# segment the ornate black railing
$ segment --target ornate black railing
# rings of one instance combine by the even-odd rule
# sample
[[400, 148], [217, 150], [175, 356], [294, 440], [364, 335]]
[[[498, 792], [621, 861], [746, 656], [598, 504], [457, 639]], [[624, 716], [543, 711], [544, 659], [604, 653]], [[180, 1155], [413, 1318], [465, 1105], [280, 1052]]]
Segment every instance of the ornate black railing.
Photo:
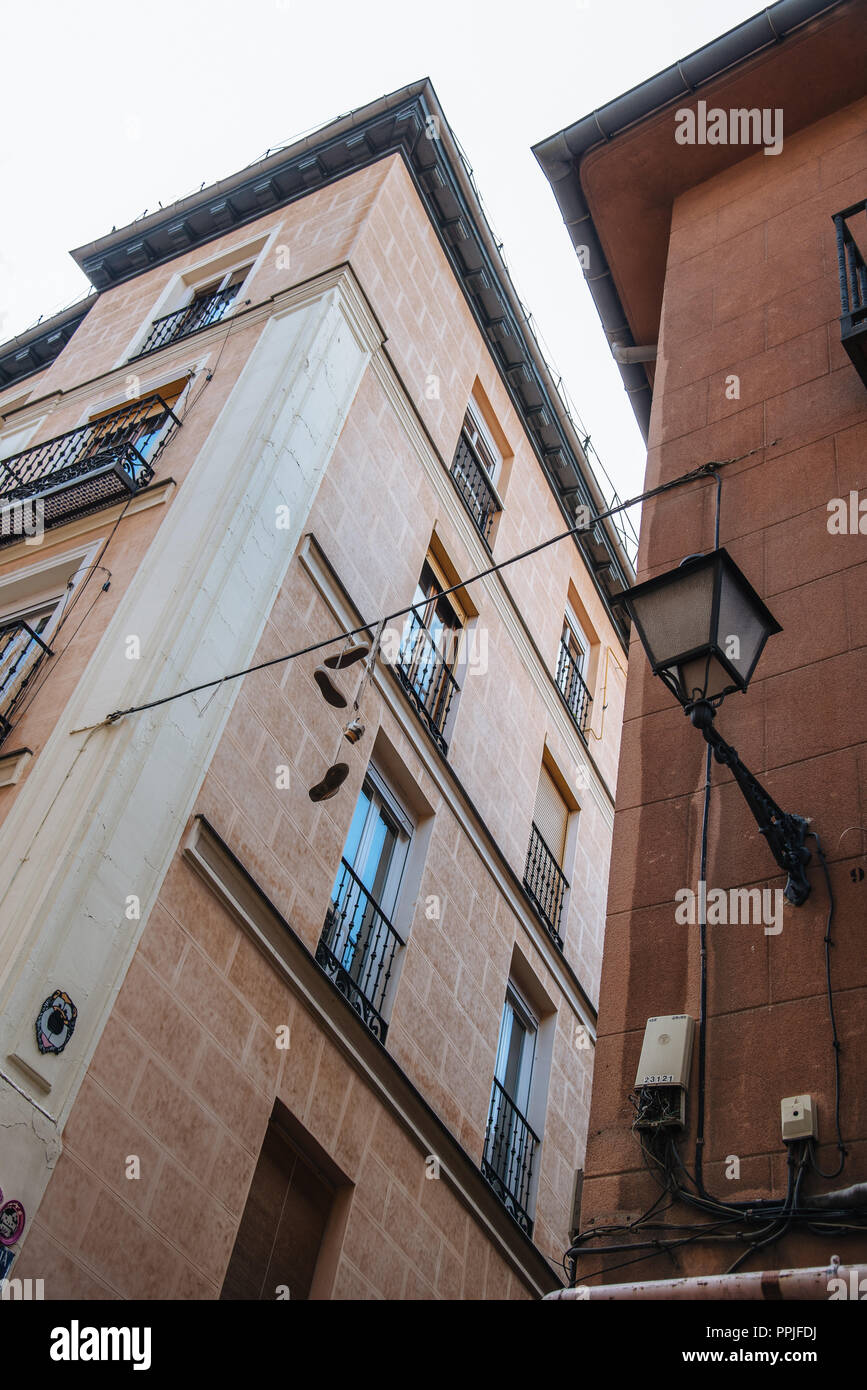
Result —
[[561, 641], [556, 677], [556, 683], [562, 694], [575, 723], [581, 733], [585, 734], [589, 720], [592, 697], [582, 677], [578, 666], [568, 646]]
[[0, 744], [12, 729], [12, 719], [38, 667], [46, 656], [51, 656], [51, 649], [26, 621], [15, 620], [0, 624]]
[[140, 491], [153, 477], [155, 459], [180, 421], [157, 393], [151, 395], [0, 461], [0, 506], [37, 498], [44, 499], [44, 525], [98, 508], [121, 496]]
[[347, 862], [342, 860], [332, 898], [316, 953], [316, 959], [322, 969], [361, 1017], [374, 1036], [384, 1043], [388, 1027], [382, 1013], [395, 958], [404, 943], [376, 902]]
[[452, 699], [459, 688], [448, 666], [450, 655], [445, 648], [447, 643], [460, 641], [460, 634], [444, 628], [438, 640], [433, 637], [416, 613], [412, 612], [409, 617], [393, 669], [431, 736], [443, 752], [447, 753], [447, 745], [444, 735]]
[[539, 1140], [526, 1119], [496, 1078], [493, 1083], [489, 1115], [485, 1138], [482, 1173], [512, 1216], [527, 1235], [531, 1235], [533, 1222], [528, 1214], [533, 1163]]
[[237, 296], [239, 285], [215, 291], [210, 295], [196, 299], [187, 306], [154, 320], [144, 345], [131, 360], [147, 355], [173, 342], [191, 335], [220, 320]]
[[833, 216], [836, 228], [839, 276], [841, 296], [841, 337], [842, 343], [863, 381], [867, 386], [867, 265], [847, 223], [848, 219], [867, 212], [867, 198]]
[[533, 822], [524, 875], [524, 884], [556, 945], [562, 949], [562, 939], [559, 931], [565, 893], [569, 885], [555, 857], [536, 826]]
[[490, 478], [467, 437], [462, 431], [450, 472], [459, 493], [485, 541], [489, 541], [490, 531], [494, 517], [501, 509], [493, 489]]

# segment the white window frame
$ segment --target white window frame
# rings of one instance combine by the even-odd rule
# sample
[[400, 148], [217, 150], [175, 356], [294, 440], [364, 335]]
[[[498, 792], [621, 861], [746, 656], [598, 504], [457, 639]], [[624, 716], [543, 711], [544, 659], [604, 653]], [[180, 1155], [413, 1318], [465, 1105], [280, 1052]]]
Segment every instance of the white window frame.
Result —
[[582, 655], [581, 660], [578, 664], [579, 672], [586, 685], [589, 666], [591, 647], [591, 642], [584, 628], [571, 605], [567, 603], [564, 616], [564, 625], [568, 626], [581, 649]]
[[[518, 1081], [515, 1089], [517, 1094], [509, 1097], [512, 1102], [525, 1117], [529, 1114], [538, 1039], [539, 1024], [533, 1012], [524, 1001], [511, 980], [508, 985], [501, 1015], [500, 1032], [494, 1072], [494, 1079], [505, 1089], [505, 1072], [511, 1038], [511, 1027], [506, 1031], [507, 1013], [513, 1020], [516, 1016], [525, 1028], [525, 1042], [521, 1057]], [[532, 1038], [529, 1049], [526, 1042]]]
[[25, 450], [33, 436], [47, 417], [44, 414], [24, 425], [11, 425], [0, 430], [0, 462]]
[[474, 450], [478, 455], [483, 468], [485, 467], [484, 453], [489, 454], [492, 467], [484, 469], [495, 490], [502, 468], [503, 459], [479, 406], [474, 397], [470, 397], [466, 411], [462, 431], [467, 433]]
[[42, 560], [0, 578], [0, 624], [19, 618], [27, 622], [27, 614], [43, 610], [53, 602], [56, 606], [55, 618], [45, 630], [53, 632], [60, 617], [63, 600], [72, 595], [91, 567], [102, 543], [100, 539], [47, 560]]
[[[262, 234], [217, 255], [211, 254], [208, 258], [172, 275], [146, 316], [140, 323], [124, 351], [118, 358], [115, 367], [124, 365], [137, 356], [148, 336], [154, 321], [183, 308], [190, 303], [198, 290], [219, 278], [222, 283], [239, 269], [249, 264], [249, 269], [232, 303], [218, 322], [226, 322], [232, 315], [281, 229], [277, 226], [269, 233]], [[185, 343], [186, 339], [177, 339], [178, 345]]]
[[406, 866], [409, 856], [415, 829], [414, 823], [403, 808], [386, 780], [371, 763], [367, 770], [361, 791], [368, 783], [373, 793], [355, 854], [355, 863], [366, 864], [381, 805], [396, 824], [401, 840], [402, 853], [394, 858], [389, 868], [379, 905], [393, 927]]

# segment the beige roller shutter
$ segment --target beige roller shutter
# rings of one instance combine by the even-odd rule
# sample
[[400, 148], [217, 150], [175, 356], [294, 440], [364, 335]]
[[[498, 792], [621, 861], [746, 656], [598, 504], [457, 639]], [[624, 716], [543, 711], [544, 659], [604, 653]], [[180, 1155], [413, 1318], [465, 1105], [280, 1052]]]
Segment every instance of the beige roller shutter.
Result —
[[534, 821], [540, 833], [559, 864], [562, 866], [565, 848], [568, 813], [568, 808], [547, 768], [543, 765], [541, 769], [534, 815]]

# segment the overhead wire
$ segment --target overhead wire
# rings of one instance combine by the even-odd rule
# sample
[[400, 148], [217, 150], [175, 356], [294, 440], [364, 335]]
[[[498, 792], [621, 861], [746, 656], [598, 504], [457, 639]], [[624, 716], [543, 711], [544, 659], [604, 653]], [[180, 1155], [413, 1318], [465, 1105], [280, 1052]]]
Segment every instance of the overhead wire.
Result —
[[[775, 440], [734, 457], [702, 464], [682, 475], [657, 486], [591, 517], [510, 557], [495, 563], [441, 591], [439, 598], [446, 597], [528, 558], [565, 539], [579, 535], [618, 512], [690, 482], [715, 474], [717, 469], [742, 460], [775, 445]], [[175, 700], [199, 693], [214, 686], [309, 655], [363, 633], [368, 633], [378, 625], [386, 625], [415, 611], [419, 605], [410, 604], [389, 614], [341, 631], [296, 650], [199, 683], [168, 695], [108, 714], [102, 722], [111, 724], [124, 717], [156, 708]]]

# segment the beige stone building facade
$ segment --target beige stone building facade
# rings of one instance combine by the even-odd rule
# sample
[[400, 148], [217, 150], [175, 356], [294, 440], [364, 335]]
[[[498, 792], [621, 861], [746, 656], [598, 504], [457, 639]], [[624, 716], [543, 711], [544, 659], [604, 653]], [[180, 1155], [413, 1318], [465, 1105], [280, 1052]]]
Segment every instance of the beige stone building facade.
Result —
[[[625, 670], [625, 629], [610, 600], [633, 579], [622, 533], [609, 520], [482, 579], [473, 576], [573, 526], [576, 506], [603, 511], [604, 496], [529, 329], [432, 88], [425, 81], [381, 101], [191, 197], [73, 253], [95, 287], [90, 298], [0, 349], [0, 734], [0, 992], [0, 1188], [25, 1208], [12, 1274], [44, 1280], [47, 1299], [532, 1298], [559, 1286], [585, 1146]], [[339, 634], [358, 629], [368, 655], [338, 670], [322, 664], [347, 650]], [[310, 797], [336, 763], [349, 769], [333, 796]]]

